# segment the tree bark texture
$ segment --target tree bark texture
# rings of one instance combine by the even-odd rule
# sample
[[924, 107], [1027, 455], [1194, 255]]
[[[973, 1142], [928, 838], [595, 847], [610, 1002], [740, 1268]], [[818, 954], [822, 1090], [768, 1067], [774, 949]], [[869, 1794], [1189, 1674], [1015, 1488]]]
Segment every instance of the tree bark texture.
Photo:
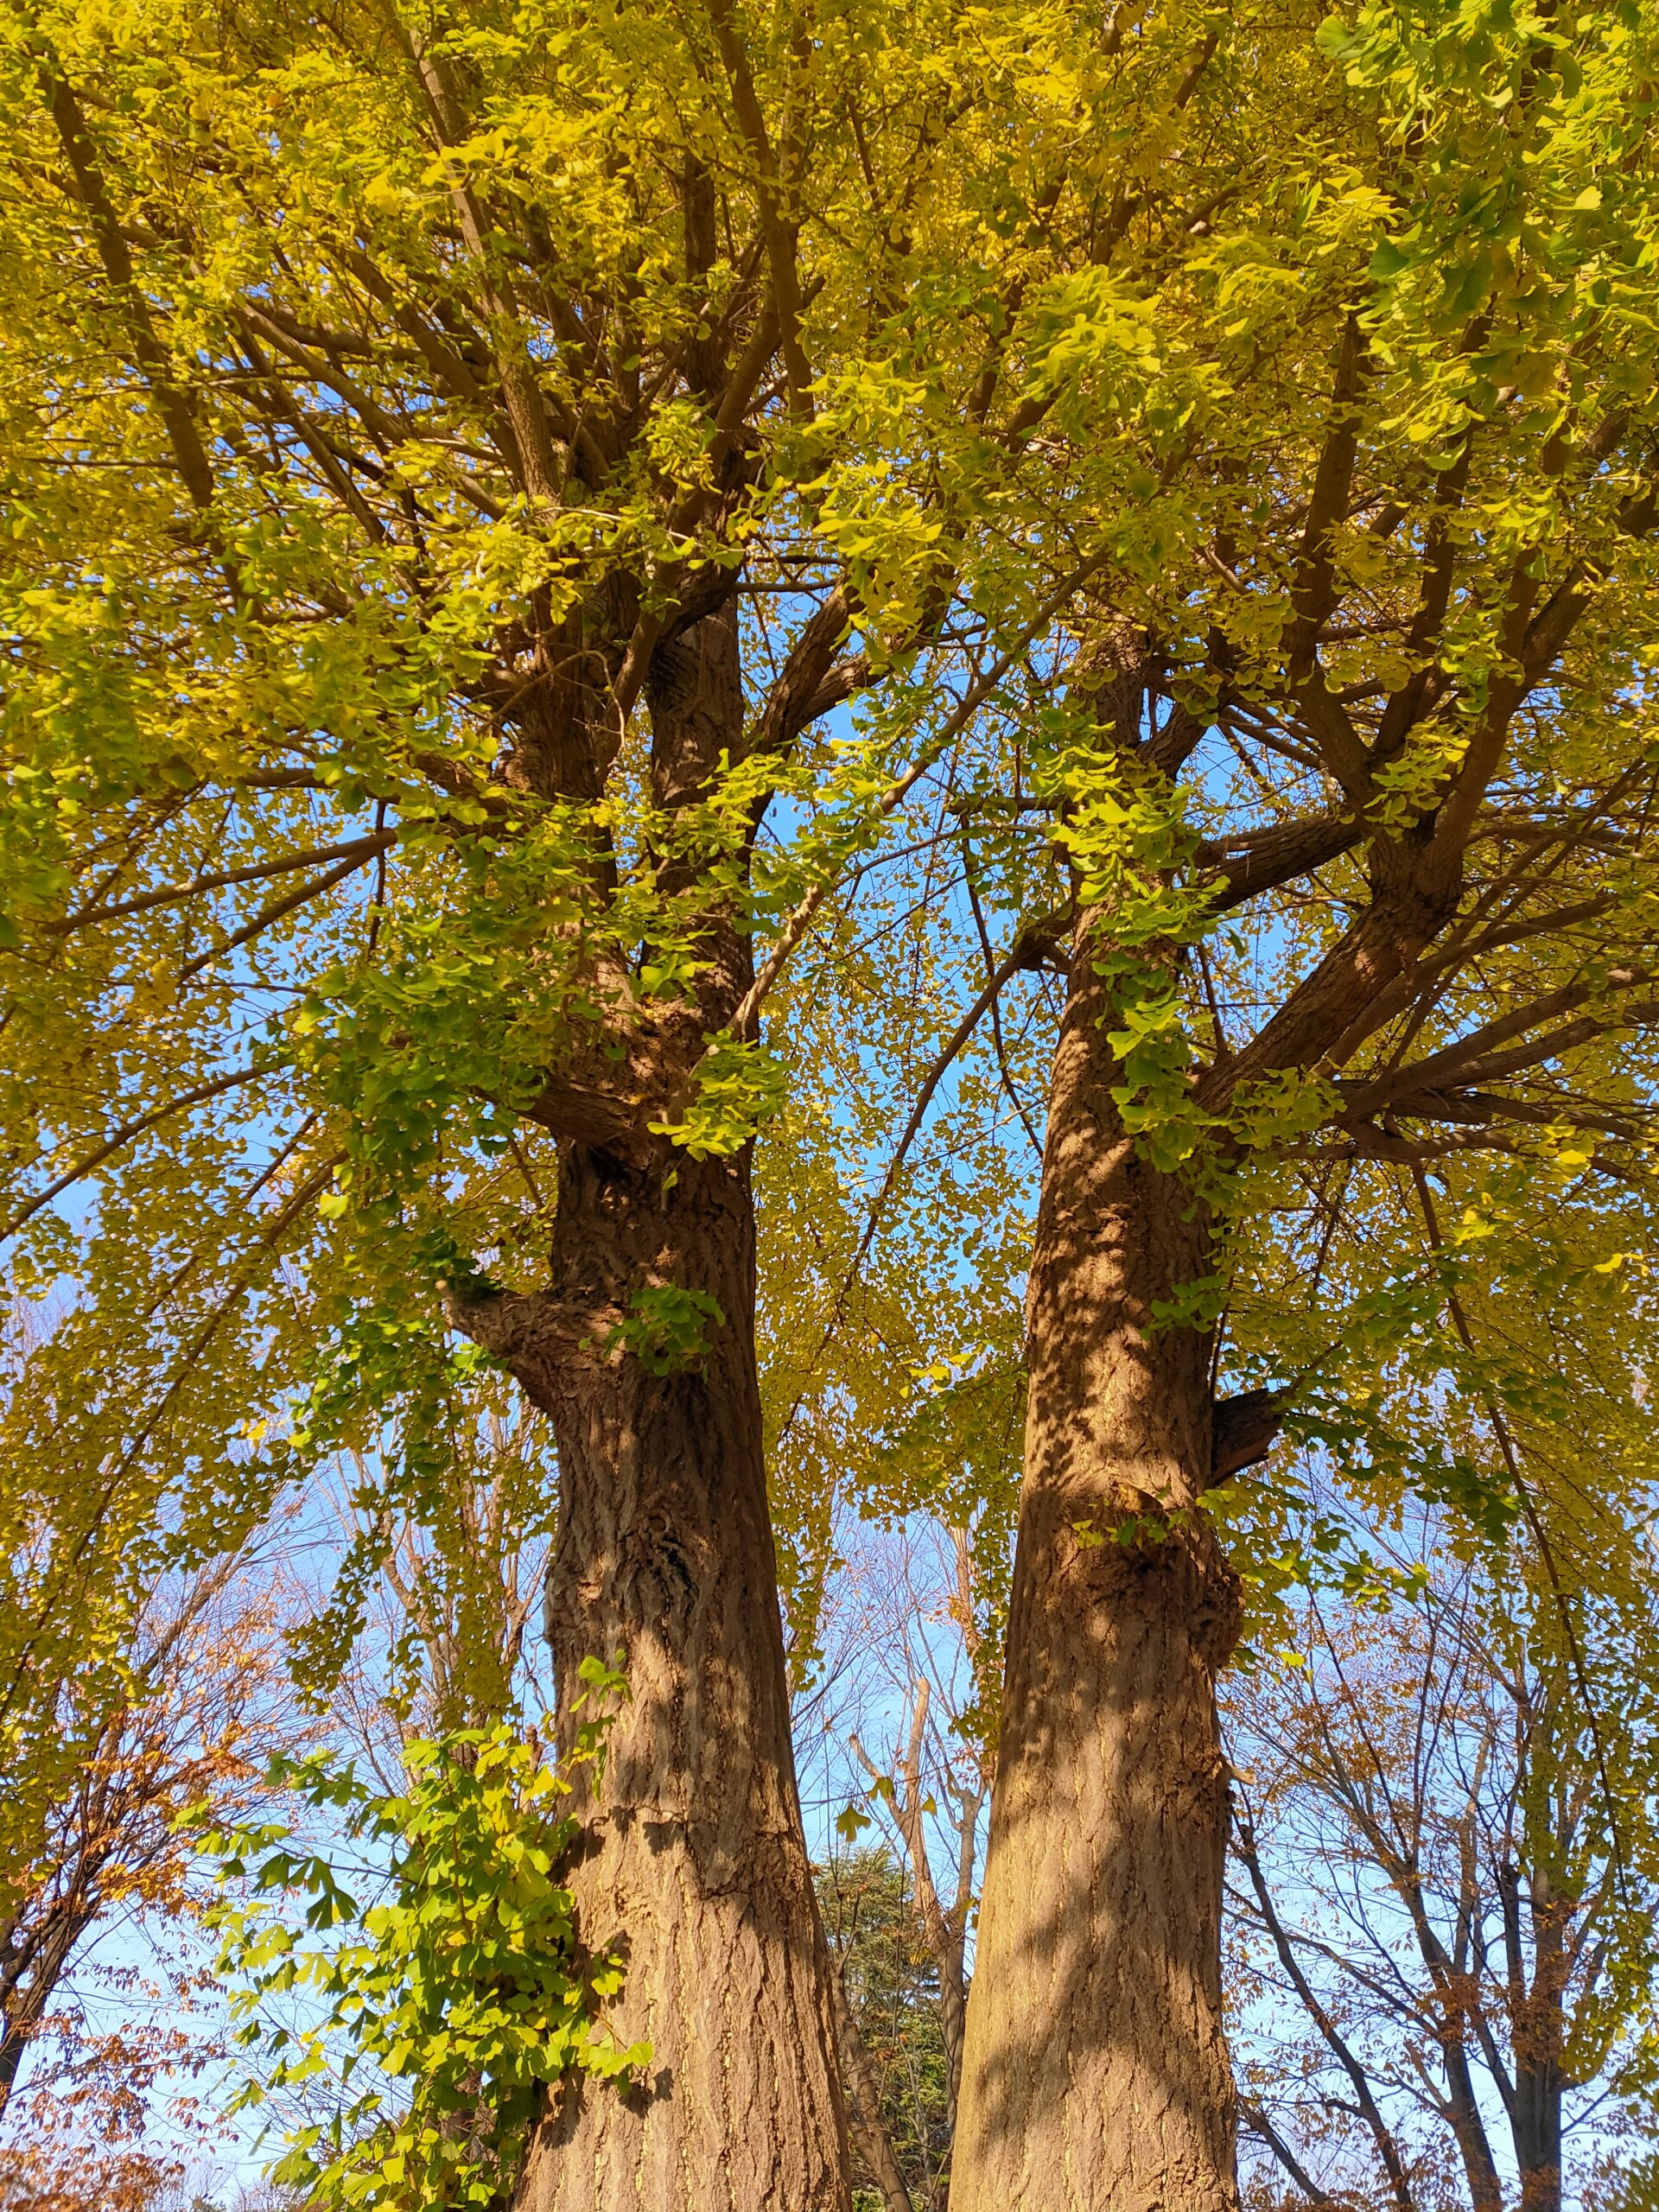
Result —
[[1039, 1215], [1028, 1297], [1030, 1395], [999, 1754], [953, 2164], [952, 2212], [1236, 2212], [1234, 2094], [1222, 2026], [1219, 1923], [1229, 1802], [1213, 1684], [1239, 1630], [1237, 1584], [1198, 1502], [1212, 1464], [1208, 1341], [1195, 1330], [1158, 1327], [1153, 1304], [1210, 1271], [1207, 1230], [1190, 1189], [1139, 1158], [1109, 1094], [1119, 1075], [1106, 1040], [1107, 989], [1094, 971], [1087, 918], [1080, 928], [1052, 1079]]
[[[607, 2017], [620, 2043], [649, 2040], [653, 2058], [638, 2091], [579, 2080], [559, 2090], [534, 2141], [514, 2204], [522, 2212], [844, 2212], [847, 2132], [836, 2063], [829, 1964], [804, 1846], [794, 1770], [754, 1347], [754, 1226], [747, 1154], [696, 1160], [648, 1128], [671, 1112], [709, 1033], [728, 1020], [750, 973], [747, 941], [714, 913], [692, 1002], [667, 1015], [647, 1014], [596, 1068], [553, 1071], [546, 1116], [564, 1135], [547, 1289], [475, 1299], [456, 1308], [461, 1325], [502, 1357], [550, 1421], [558, 1449], [563, 1510], [547, 1608], [563, 1730], [573, 1732], [582, 1659], [623, 1660], [630, 1692], [610, 1726], [602, 1789], [585, 1804], [586, 1840], [571, 1878], [585, 1946], [620, 1951], [626, 1980]], [[708, 620], [652, 664], [653, 770], [661, 801], [682, 799], [742, 729], [734, 621]], [[698, 1292], [716, 1302], [702, 1350], [677, 1358], [634, 1335], [639, 1291]], [[606, 1097], [608, 1065], [634, 1087]]]

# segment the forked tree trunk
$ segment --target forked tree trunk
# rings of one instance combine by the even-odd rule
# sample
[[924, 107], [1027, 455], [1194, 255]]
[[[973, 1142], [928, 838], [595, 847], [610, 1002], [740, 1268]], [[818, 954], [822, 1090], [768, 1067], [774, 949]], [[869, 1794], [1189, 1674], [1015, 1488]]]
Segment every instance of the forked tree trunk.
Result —
[[[573, 1877], [582, 1941], [596, 1953], [615, 1943], [626, 1978], [607, 2017], [620, 2043], [648, 2040], [653, 2056], [640, 2089], [576, 2080], [559, 2091], [534, 2141], [515, 2202], [517, 2212], [845, 2212], [846, 2126], [836, 2070], [829, 1964], [804, 1846], [794, 1770], [754, 1347], [755, 1229], [747, 1155], [697, 1160], [649, 1132], [694, 1063], [703, 1035], [726, 1024], [749, 974], [747, 944], [717, 913], [709, 915], [696, 1003], [673, 1025], [637, 1025], [651, 1048], [616, 1064], [654, 1068], [655, 1096], [619, 1116], [615, 1136], [563, 1141], [549, 1287], [530, 1296], [495, 1295], [456, 1309], [461, 1325], [500, 1356], [550, 1421], [558, 1451], [563, 1510], [547, 1608], [563, 1732], [572, 1732], [582, 1659], [623, 1660], [630, 1695], [614, 1713], [599, 1802], [575, 1802], [588, 1826]], [[742, 734], [734, 622], [715, 617], [657, 663], [652, 679], [653, 767], [659, 804], [684, 800]], [[700, 1292], [719, 1308], [689, 1357], [639, 1330], [638, 1292]]]
[[1109, 1087], [1121, 1077], [1106, 1042], [1105, 989], [1092, 972], [1087, 927], [1081, 932], [1055, 1065], [1028, 1308], [1030, 1372], [1026, 1449], [997, 1771], [952, 2167], [951, 2212], [1236, 2212], [1233, 2088], [1222, 2027], [1219, 1923], [1229, 1801], [1213, 1682], [1238, 1633], [1237, 1585], [1198, 1501], [1211, 1464], [1211, 1415], [1206, 1342], [1196, 1331], [1156, 1325], [1153, 1304], [1209, 1271], [1206, 1230], [1187, 1188], [1150, 1167], [1126, 1139]]

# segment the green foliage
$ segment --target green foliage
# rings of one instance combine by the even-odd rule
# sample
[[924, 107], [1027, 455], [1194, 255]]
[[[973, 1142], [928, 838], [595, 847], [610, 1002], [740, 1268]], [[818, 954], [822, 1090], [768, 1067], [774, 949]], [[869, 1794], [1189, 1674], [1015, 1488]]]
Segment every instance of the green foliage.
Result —
[[709, 1293], [672, 1286], [642, 1287], [632, 1294], [628, 1317], [608, 1332], [604, 1343], [607, 1350], [621, 1349], [653, 1375], [663, 1377], [699, 1366], [709, 1351], [709, 1328], [723, 1326], [725, 1318], [717, 1300]]
[[[302, 1659], [316, 1688], [341, 1663], [399, 1518], [442, 1526], [457, 1576], [467, 1549], [447, 1478], [504, 1386], [448, 1341], [439, 1287], [541, 1288], [562, 1143], [555, 1077], [693, 1164], [758, 1147], [766, 1425], [797, 1662], [808, 1667], [836, 1499], [969, 1528], [995, 1626], [1014, 1507], [1025, 1377], [1020, 1312], [1057, 987], [1021, 968], [958, 1056], [888, 1188], [893, 1137], [985, 977], [1038, 917], [1088, 913], [1125, 1127], [1220, 1213], [1217, 1263], [1159, 1303], [1157, 1326], [1224, 1327], [1237, 1381], [1294, 1382], [1287, 1426], [1347, 1497], [1384, 1517], [1427, 1491], [1465, 1542], [1506, 1538], [1532, 1499], [1573, 1580], [1637, 1592], [1646, 1424], [1630, 1350], [1650, 1326], [1653, 1047], [1624, 985], [1652, 961], [1652, 457], [1655, 16], [1635, 0], [1566, 16], [1497, 0], [1232, 9], [849, 4], [804, 26], [788, 10], [480, 4], [462, 11], [44, 0], [0, 22], [0, 435], [4, 1215], [35, 1324], [9, 1341], [0, 1513], [7, 1775], [22, 1802], [73, 1759], [53, 1700], [73, 1669], [118, 1698], [124, 1624], [146, 1562], [211, 1555], [335, 1452], [359, 1452], [359, 1543]], [[1583, 605], [1570, 651], [1537, 677], [1488, 783], [1441, 943], [1478, 952], [1423, 974], [1362, 1036], [1306, 1010], [1380, 881], [1422, 840], [1526, 655], [1528, 611]], [[754, 746], [687, 792], [661, 774], [635, 678], [658, 632], [736, 583]], [[1219, 1500], [1262, 1638], [1299, 1580], [1379, 1590], [1338, 1499], [1276, 1469]], [[1567, 1041], [1510, 1081], [1481, 1153], [1459, 1097], [1387, 1092], [1398, 1067], [1567, 994]], [[763, 684], [823, 613], [846, 645], [850, 723], [781, 741]], [[727, 925], [762, 958], [799, 929], [761, 1046], [732, 1039], [692, 1003]], [[641, 1282], [612, 1345], [668, 1379], [748, 1319]], [[1242, 861], [1315, 823], [1355, 836], [1233, 905]], [[65, 152], [57, 86], [79, 95], [90, 185]], [[1567, 1421], [1596, 1440], [1591, 1484], [1551, 1444]], [[1521, 1441], [1522, 1483], [1493, 1442], [1489, 1405]], [[1171, 772], [1150, 755], [1185, 720], [1193, 750]], [[1424, 1231], [1415, 1153], [1448, 1227]], [[1223, 1076], [1294, 1007], [1227, 1096]], [[665, 1089], [652, 1055], [690, 1040]]]
[[787, 1081], [787, 1069], [773, 1054], [723, 1034], [708, 1039], [708, 1049], [696, 1066], [695, 1092], [678, 1121], [652, 1123], [653, 1132], [667, 1136], [696, 1160], [735, 1154], [753, 1140], [758, 1129], [780, 1109]]
[[[545, 1762], [539, 1738], [502, 1723], [406, 1747], [407, 1788], [388, 1796], [326, 1754], [274, 1765], [270, 1778], [370, 1857], [347, 1891], [334, 1847], [305, 1848], [289, 1827], [271, 1824], [219, 1833], [208, 1840], [222, 1885], [251, 1891], [215, 1907], [220, 1972], [232, 1978], [237, 2043], [259, 2062], [232, 2109], [299, 2098], [327, 2115], [292, 2128], [273, 2177], [305, 2191], [307, 2203], [380, 2212], [434, 2212], [506, 2204], [529, 2131], [548, 2088], [575, 2072], [624, 2088], [651, 2059], [647, 2044], [620, 2048], [604, 2024], [603, 2004], [622, 1986], [620, 1959], [583, 1950], [561, 1870], [579, 1831], [556, 1808], [573, 1784]], [[622, 1674], [590, 1659], [581, 1669], [587, 1708], [566, 1764], [589, 1768], [597, 1788], [608, 1719], [603, 1702], [626, 1693]], [[365, 1877], [380, 1901], [359, 1903]]]
[[[906, 20], [861, 2], [798, 41], [766, 11], [735, 26], [736, 85], [713, 10], [484, 5], [447, 24], [425, 7], [223, 10], [190, 0], [52, 0], [2, 20], [0, 638], [6, 658], [0, 833], [3, 1184], [19, 1281], [50, 1313], [8, 1403], [3, 1558], [19, 1562], [3, 1653], [21, 1770], [56, 1756], [33, 1675], [118, 1647], [128, 1553], [164, 1536], [190, 1557], [232, 1544], [346, 1437], [371, 1459], [363, 1513], [439, 1510], [436, 1469], [462, 1389], [439, 1315], [439, 1281], [537, 1285], [558, 1164], [544, 1086], [574, 1063], [696, 1160], [732, 1154], [777, 1120], [780, 1062], [686, 1017], [719, 927], [764, 935], [880, 845], [918, 756], [939, 760], [987, 625], [1018, 642], [1042, 623], [1047, 579], [1007, 556], [1004, 522], [980, 527], [1007, 466], [963, 415], [977, 366], [963, 315], [1001, 334], [1028, 280], [1017, 237], [1021, 180], [982, 189], [980, 156], [1018, 124], [1069, 151], [1076, 131], [1050, 89], [1098, 35], [1093, 22], [1015, 11], [993, 35], [921, 0]], [[721, 583], [741, 586], [745, 661], [777, 669], [831, 597], [870, 697], [852, 734], [736, 748], [690, 791], [652, 781], [649, 705], [616, 686], [652, 633]], [[340, 1660], [372, 1567], [369, 1539], [307, 1664], [315, 1681]], [[650, 1052], [680, 1022], [702, 1058], [654, 1084]], [[696, 1358], [690, 1326], [638, 1334], [651, 1357]], [[554, 760], [537, 744], [569, 719], [591, 759]], [[779, 238], [773, 154], [802, 200]], [[795, 809], [785, 835], [755, 838], [777, 793]]]

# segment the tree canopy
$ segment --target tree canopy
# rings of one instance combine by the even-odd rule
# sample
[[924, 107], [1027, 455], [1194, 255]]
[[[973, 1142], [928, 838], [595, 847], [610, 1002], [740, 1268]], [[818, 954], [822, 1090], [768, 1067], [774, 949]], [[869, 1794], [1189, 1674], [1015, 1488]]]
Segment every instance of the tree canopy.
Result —
[[[3, 1846], [19, 1876], [125, 1685], [147, 1592], [227, 1555], [342, 1455], [356, 1473], [334, 1590], [292, 1640], [300, 1679], [326, 1700], [411, 1521], [429, 1529], [451, 1719], [493, 1718], [512, 1669], [489, 1622], [505, 1520], [553, 1544], [546, 1618], [566, 1734], [582, 1655], [629, 1669], [603, 1844], [575, 1885], [584, 1942], [637, 1934], [631, 2005], [684, 2018], [621, 2040], [709, 2048], [728, 1900], [750, 1898], [757, 2096], [800, 2075], [789, 2187], [829, 2208], [846, 2187], [828, 1975], [789, 1753], [773, 1531], [797, 1687], [813, 1674], [840, 1509], [940, 1516], [974, 1555], [979, 1740], [1002, 1751], [979, 1942], [999, 2010], [970, 2007], [953, 2202], [1090, 2204], [1182, 2172], [1193, 2205], [1235, 2203], [1217, 1947], [1226, 1792], [1212, 1684], [1236, 1644], [1267, 1662], [1310, 1582], [1366, 1604], [1413, 1586], [1372, 1540], [1415, 1498], [1466, 1553], [1522, 1557], [1539, 1635], [1587, 1712], [1612, 1647], [1647, 1652], [1647, 1375], [1656, 881], [1653, 10], [1369, 2], [1355, 10], [1120, 6], [359, 5], [16, 3], [0, 17], [3, 739], [0, 1207], [15, 1288], [47, 1318], [15, 1336], [1, 1425], [5, 1760], [35, 1807]], [[1200, 2126], [1076, 2166], [1067, 2118], [1141, 2096], [1090, 1961], [1171, 1960], [1191, 1942]], [[594, 2199], [539, 2137], [524, 2203], [567, 2212], [706, 2158], [732, 2189], [733, 2143], [684, 2150], [690, 2091], [644, 2118], [588, 2103]], [[1142, 1804], [1114, 1686], [1149, 1605], [1171, 1787]], [[1203, 1832], [1173, 1932], [1153, 1928], [1102, 1872]], [[685, 1971], [629, 1823], [677, 1834], [708, 1954]], [[1617, 1774], [1604, 1745], [1599, 1786], [1635, 1836], [1644, 1750]]]

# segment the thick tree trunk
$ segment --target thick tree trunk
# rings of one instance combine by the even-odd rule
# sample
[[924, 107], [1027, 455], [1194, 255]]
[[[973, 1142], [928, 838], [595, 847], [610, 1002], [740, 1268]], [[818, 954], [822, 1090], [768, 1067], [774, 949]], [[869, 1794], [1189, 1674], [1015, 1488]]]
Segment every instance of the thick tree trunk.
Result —
[[[563, 2095], [536, 2145], [518, 2200], [524, 2212], [815, 2212], [843, 2205], [842, 2139], [828, 1975], [796, 1794], [753, 1347], [753, 1242], [746, 1166], [681, 1158], [676, 1181], [576, 1150], [567, 1160], [558, 1199], [553, 1341], [518, 1344], [512, 1363], [553, 1420], [563, 1483], [563, 1514], [549, 1605], [556, 1678], [567, 1721], [582, 1657], [624, 1658], [631, 1693], [611, 1726], [603, 1789], [575, 1883], [584, 1940], [596, 1949], [616, 1939], [626, 1961], [626, 1986], [610, 2016], [619, 2040], [649, 2039], [654, 2051], [645, 2088], [625, 2098], [605, 2085], [576, 2085]], [[653, 1354], [605, 1347], [603, 1328], [573, 1344], [566, 1315], [625, 1310], [632, 1287], [654, 1283], [705, 1292], [726, 1318], [707, 1325], [708, 1353], [677, 1373], [652, 1374]]]
[[1212, 1461], [1207, 1342], [1194, 1330], [1158, 1326], [1153, 1305], [1210, 1270], [1206, 1231], [1187, 1186], [1152, 1169], [1126, 1139], [1109, 1087], [1121, 1078], [1105, 1039], [1105, 989], [1093, 972], [1086, 928], [1081, 934], [1055, 1067], [1028, 1308], [1030, 1375], [1026, 1450], [999, 1755], [953, 2164], [953, 2212], [1235, 2212], [1234, 2098], [1221, 2018], [1219, 1919], [1229, 1802], [1213, 1682], [1238, 1633], [1236, 1583], [1198, 1501]]
[[[747, 942], [715, 910], [702, 928], [702, 963], [690, 1003], [625, 1012], [626, 981], [600, 1052], [552, 1071], [542, 1115], [563, 1137], [548, 1287], [456, 1304], [460, 1325], [499, 1355], [550, 1421], [558, 1450], [563, 1510], [547, 1607], [563, 1734], [574, 1732], [582, 1659], [622, 1660], [630, 1694], [613, 1719], [598, 1802], [575, 1801], [588, 1827], [573, 1880], [583, 1943], [620, 1952], [626, 1979], [607, 2016], [619, 2042], [649, 2041], [653, 2057], [638, 2091], [578, 2080], [559, 2091], [535, 2139], [515, 2202], [518, 2212], [844, 2212], [846, 2125], [836, 2070], [829, 1955], [818, 1920], [795, 1781], [754, 1348], [755, 1232], [747, 1156], [696, 1160], [649, 1129], [683, 1098], [705, 1035], [726, 1024], [750, 974]], [[734, 621], [727, 611], [658, 654], [650, 682], [654, 792], [665, 810], [692, 800], [724, 748], [736, 755], [743, 732]], [[690, 1291], [718, 1310], [682, 1307], [702, 1345], [652, 1328], [664, 1297]]]

